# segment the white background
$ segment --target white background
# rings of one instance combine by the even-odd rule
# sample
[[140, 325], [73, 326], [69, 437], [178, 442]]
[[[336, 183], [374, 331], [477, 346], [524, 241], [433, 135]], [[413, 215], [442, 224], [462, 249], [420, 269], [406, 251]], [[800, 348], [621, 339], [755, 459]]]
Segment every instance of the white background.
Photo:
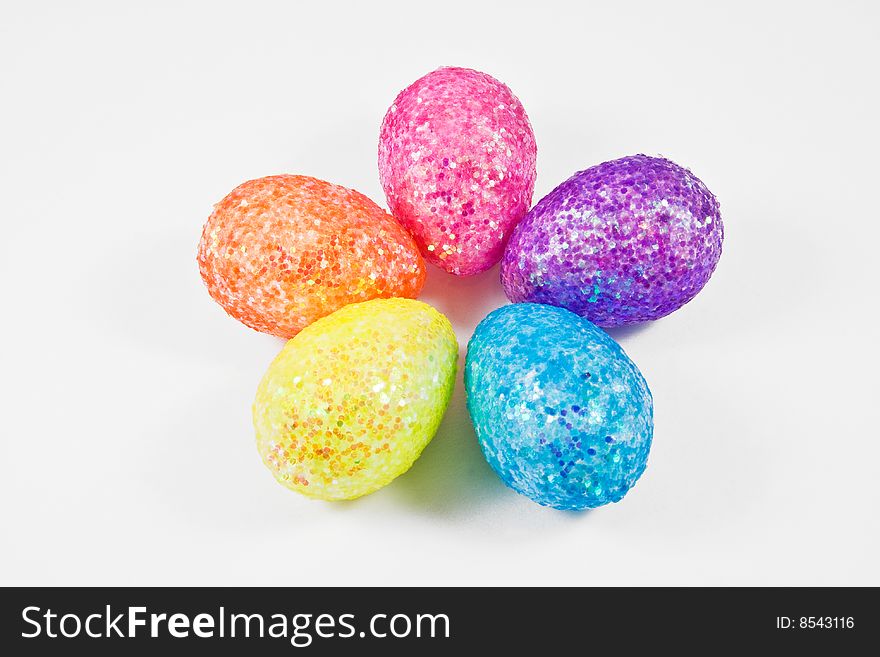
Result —
[[[0, 374], [0, 510], [0, 584], [412, 584], [880, 584], [877, 292], [878, 218], [878, 4], [869, 2], [787, 3], [532, 3], [444, 2], [4, 3], [0, 23]], [[640, 367], [654, 392], [657, 430], [647, 472], [623, 502], [580, 515], [541, 508], [505, 488], [481, 458], [467, 415], [460, 381], [441, 431], [409, 473], [374, 495], [349, 503], [312, 502], [280, 487], [262, 465], [254, 445], [249, 409], [258, 381], [283, 342], [240, 326], [211, 301], [199, 278], [195, 257], [201, 226], [216, 202], [243, 180], [284, 172], [308, 174], [358, 189], [384, 205], [376, 164], [378, 128], [384, 112], [400, 89], [441, 64], [481, 68], [509, 84], [529, 112], [539, 147], [535, 201], [576, 170], [630, 153], [662, 154], [692, 169], [720, 199], [727, 237], [717, 273], [696, 300], [665, 320], [613, 333]], [[505, 302], [496, 271], [458, 280], [431, 268], [423, 298], [452, 318], [462, 349], [482, 316]]]

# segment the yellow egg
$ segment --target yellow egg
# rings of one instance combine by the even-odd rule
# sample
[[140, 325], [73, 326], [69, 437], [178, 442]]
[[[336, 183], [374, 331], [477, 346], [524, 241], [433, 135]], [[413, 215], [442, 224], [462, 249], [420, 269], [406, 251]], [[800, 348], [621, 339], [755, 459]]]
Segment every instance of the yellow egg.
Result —
[[428, 305], [413, 299], [380, 299], [349, 305], [311, 324], [290, 340], [271, 364], [259, 386], [253, 408], [257, 445], [262, 460], [281, 484], [306, 496], [327, 500], [353, 499], [375, 491], [407, 471], [436, 433], [453, 391], [459, 346], [448, 319]]

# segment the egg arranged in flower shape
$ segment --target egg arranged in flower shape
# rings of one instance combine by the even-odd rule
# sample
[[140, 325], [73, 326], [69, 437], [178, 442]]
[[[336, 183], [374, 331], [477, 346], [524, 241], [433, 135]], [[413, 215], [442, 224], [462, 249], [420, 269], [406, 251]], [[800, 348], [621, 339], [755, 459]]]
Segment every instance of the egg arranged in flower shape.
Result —
[[264, 463], [281, 484], [310, 497], [328, 500], [352, 499], [376, 491], [410, 468], [437, 431], [453, 390], [459, 348], [450, 323], [442, 314], [422, 302], [406, 299], [379, 299], [346, 306], [310, 325], [287, 343], [268, 369], [259, 386], [252, 410], [258, 448]]
[[467, 276], [484, 271], [498, 262], [513, 228], [530, 207], [535, 180], [536, 145], [533, 131], [522, 105], [507, 86], [487, 74], [470, 69], [449, 67], [439, 69], [422, 77], [400, 93], [384, 117], [379, 139], [379, 173], [391, 213], [412, 232], [425, 258], [450, 273]]
[[515, 229], [502, 260], [501, 279], [510, 301], [542, 303], [564, 307], [605, 328], [662, 318], [692, 300], [708, 281], [720, 258], [724, 233], [718, 202], [705, 185], [688, 170], [662, 158], [638, 155], [607, 162], [575, 174], [538, 202]]
[[641, 373], [616, 342], [590, 322], [562, 308], [537, 304], [512, 304], [493, 311], [478, 325], [468, 346], [465, 371], [467, 403], [479, 443], [489, 464], [508, 486], [540, 504], [567, 510], [592, 508], [621, 500], [644, 472], [653, 436], [653, 408], [651, 394]]
[[364, 195], [344, 187], [310, 177], [297, 175], [277, 175], [244, 182], [217, 204], [204, 227], [198, 251], [199, 270], [210, 294], [231, 316], [254, 329], [289, 339], [309, 324], [349, 303], [381, 298], [417, 296], [425, 281], [425, 264], [412, 237], [397, 221]]

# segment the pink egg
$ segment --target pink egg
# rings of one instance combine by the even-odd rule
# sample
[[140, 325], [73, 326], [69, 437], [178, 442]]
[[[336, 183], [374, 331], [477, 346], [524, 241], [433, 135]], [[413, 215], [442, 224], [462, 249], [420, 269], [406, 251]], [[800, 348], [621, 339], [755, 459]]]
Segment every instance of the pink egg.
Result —
[[464, 68], [441, 68], [419, 79], [400, 93], [384, 117], [379, 139], [379, 173], [391, 212], [412, 233], [425, 259], [453, 274], [470, 275], [485, 271], [499, 261], [512, 230], [530, 208], [536, 174], [536, 145], [534, 135], [523, 106], [507, 86], [487, 74]]

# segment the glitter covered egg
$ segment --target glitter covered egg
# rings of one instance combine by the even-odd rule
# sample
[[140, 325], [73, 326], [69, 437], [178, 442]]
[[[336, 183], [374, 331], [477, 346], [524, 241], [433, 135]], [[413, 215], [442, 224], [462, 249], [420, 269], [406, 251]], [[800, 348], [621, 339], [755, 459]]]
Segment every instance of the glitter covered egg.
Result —
[[378, 299], [346, 306], [310, 325], [289, 341], [272, 363], [259, 385], [253, 408], [257, 444], [262, 460], [281, 484], [306, 496], [328, 500], [352, 499], [373, 492], [408, 470], [437, 431], [453, 389], [459, 348], [450, 323], [442, 314], [422, 302], [406, 299]]
[[510, 301], [544, 303], [564, 307], [605, 328], [662, 318], [690, 301], [710, 279], [722, 252], [723, 228], [717, 200], [704, 184], [689, 171], [663, 158], [638, 155], [607, 162], [575, 174], [538, 202], [515, 229], [502, 259], [501, 279]]
[[377, 298], [416, 297], [424, 284], [425, 265], [411, 236], [397, 221], [364, 195], [344, 187], [310, 177], [295, 175], [277, 175], [244, 182], [216, 205], [204, 228], [198, 251], [199, 270], [210, 294], [230, 315], [253, 329], [289, 339], [309, 324], [347, 304]]
[[520, 102], [505, 85], [489, 75], [468, 68], [440, 68], [419, 79], [399, 94], [385, 116], [380, 130], [379, 153], [380, 177], [392, 214], [410, 230], [427, 260], [453, 274], [468, 275], [482, 272], [497, 263], [512, 229], [530, 207], [535, 179], [536, 143], [528, 118]]
[[538, 304], [512, 304], [492, 312], [478, 325], [468, 346], [465, 373], [468, 407], [479, 442], [489, 464], [508, 486], [540, 504], [561, 509], [585, 509], [619, 501], [636, 482], [645, 469], [653, 434], [652, 396], [640, 372], [616, 342], [594, 324], [562, 308]]

